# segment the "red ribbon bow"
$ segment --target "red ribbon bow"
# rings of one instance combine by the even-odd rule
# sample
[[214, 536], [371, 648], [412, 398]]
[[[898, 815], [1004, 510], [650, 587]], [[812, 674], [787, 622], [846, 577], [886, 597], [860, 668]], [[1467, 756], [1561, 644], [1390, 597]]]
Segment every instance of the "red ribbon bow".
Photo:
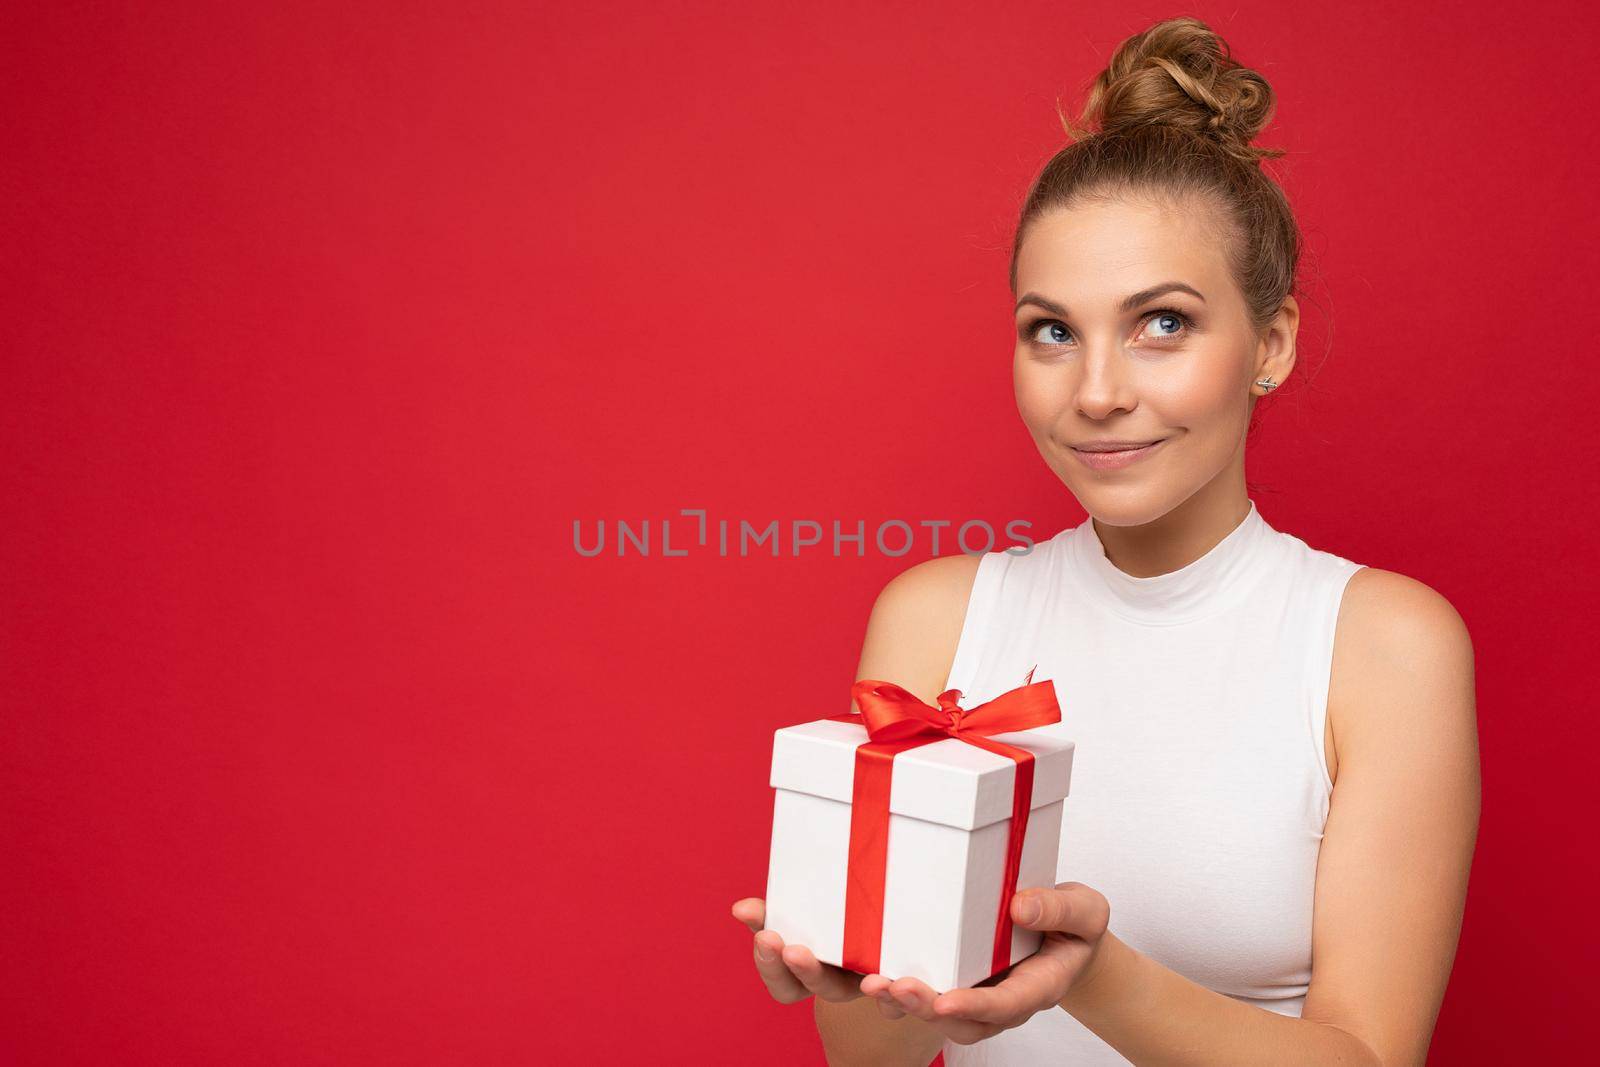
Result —
[[1010, 829], [992, 957], [991, 976], [1010, 965], [1012, 930], [1009, 907], [1016, 885], [1033, 790], [1034, 755], [1027, 750], [992, 740], [988, 735], [1027, 729], [1062, 721], [1052, 681], [1031, 682], [969, 709], [959, 707], [960, 690], [949, 689], [937, 697], [938, 707], [930, 706], [897, 684], [867, 678], [855, 683], [851, 693], [861, 713], [830, 717], [836, 721], [864, 723], [870, 739], [856, 748], [848, 861], [842, 967], [865, 974], [879, 970], [887, 858], [890, 791], [894, 754], [951, 737], [1012, 759], [1017, 763]]

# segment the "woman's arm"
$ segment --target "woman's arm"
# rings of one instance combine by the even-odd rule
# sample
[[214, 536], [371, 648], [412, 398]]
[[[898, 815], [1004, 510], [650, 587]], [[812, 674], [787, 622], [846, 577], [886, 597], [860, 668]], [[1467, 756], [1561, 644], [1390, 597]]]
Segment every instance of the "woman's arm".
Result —
[[[885, 585], [872, 607], [855, 679], [874, 678], [895, 682], [932, 705], [946, 686], [980, 557], [961, 555], [934, 558], [909, 568]], [[841, 1003], [815, 998], [815, 1021], [830, 1065], [859, 1064], [924, 1067], [942, 1050], [943, 1036], [935, 1027], [913, 1016], [886, 1018], [874, 997], [864, 997]]]
[[1206, 1067], [1225, 1063], [1233, 1067], [1265, 1067], [1335, 1065], [1354, 1067], [1387, 1067], [1366, 1044], [1351, 1033], [1326, 1023], [1280, 1015], [1213, 991], [1144, 956], [1108, 932], [1102, 938], [1095, 971], [1075, 986], [1060, 1005], [1138, 1067]]
[[1478, 822], [1480, 791], [1472, 648], [1464, 623], [1447, 601], [1425, 585], [1400, 575], [1368, 568], [1351, 577], [1339, 614], [1329, 708], [1337, 733], [1338, 772], [1319, 858], [1313, 920], [1313, 978], [1300, 1018], [1281, 1016], [1203, 988], [1106, 934], [1096, 965], [1060, 1004], [1139, 1067], [1359, 1064], [1374, 1067], [1423, 1065], [1457, 945]]

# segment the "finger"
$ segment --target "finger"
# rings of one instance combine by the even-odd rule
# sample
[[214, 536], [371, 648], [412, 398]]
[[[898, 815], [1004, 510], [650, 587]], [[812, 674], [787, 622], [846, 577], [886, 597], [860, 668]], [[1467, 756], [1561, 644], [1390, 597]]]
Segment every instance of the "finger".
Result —
[[928, 1003], [931, 1016], [931, 1025], [949, 1040], [957, 1044], [966, 1045], [974, 1044], [1000, 1032], [1003, 1028], [992, 1024], [965, 1018], [952, 1011], [950, 996], [954, 990], [935, 995]]
[[841, 1001], [853, 999], [860, 994], [861, 975], [832, 966], [822, 964], [806, 946], [791, 944], [782, 949], [782, 960], [799, 981], [815, 995], [829, 1001]]
[[754, 936], [754, 956], [758, 972], [771, 995], [781, 1003], [793, 1003], [808, 997], [812, 994], [783, 961], [782, 954], [785, 947], [780, 936], [771, 931], [761, 931]]
[[1052, 889], [1031, 889], [1015, 894], [1011, 906], [1012, 921], [1033, 930], [1053, 930], [1092, 940], [1104, 934], [1109, 920], [1109, 904], [1102, 894], [1083, 883], [1065, 882]]
[[1004, 980], [993, 986], [950, 990], [940, 996], [933, 1006], [939, 1017], [947, 1018], [956, 1017], [1005, 1029], [1020, 1025], [1039, 1012], [1056, 1006], [1070, 985], [1070, 970], [1057, 959], [1037, 955], [1017, 963]]
[[938, 993], [922, 981], [913, 977], [904, 977], [891, 983], [889, 991], [904, 1012], [930, 1022], [936, 1021], [938, 1017], [934, 1011], [933, 1005]]
[[934, 1026], [949, 1040], [959, 1045], [971, 1045], [992, 1037], [1001, 1032], [1003, 1028], [988, 1024], [953, 1017], [939, 1020]]
[[891, 993], [886, 988], [873, 996], [883, 1017], [892, 1020], [896, 1020], [904, 1017], [906, 1013], [902, 1010]]
[[763, 898], [752, 898], [739, 899], [732, 906], [731, 912], [735, 918], [744, 923], [754, 933], [764, 928], [765, 908]]
[[873, 997], [884, 1017], [890, 1019], [898, 1019], [904, 1017], [905, 1013], [899, 1006], [890, 990], [891, 980], [879, 973], [872, 973], [864, 976], [859, 986], [863, 995]]
[[876, 996], [887, 991], [892, 981], [880, 973], [872, 973], [863, 976], [860, 989], [864, 995]]

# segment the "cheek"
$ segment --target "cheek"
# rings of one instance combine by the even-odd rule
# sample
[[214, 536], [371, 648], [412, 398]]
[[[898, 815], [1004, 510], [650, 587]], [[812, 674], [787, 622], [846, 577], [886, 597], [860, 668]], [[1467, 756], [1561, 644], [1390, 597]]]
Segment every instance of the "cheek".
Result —
[[1229, 429], [1247, 413], [1247, 392], [1235, 384], [1232, 362], [1221, 358], [1214, 360], [1200, 358], [1182, 365], [1162, 368], [1162, 372], [1147, 375], [1140, 387], [1141, 402], [1160, 414], [1161, 420], [1168, 425], [1188, 427], [1193, 433]]
[[1045, 431], [1059, 417], [1064, 404], [1068, 403], [1064, 375], [1050, 372], [1020, 356], [1014, 362], [1013, 380], [1018, 411], [1025, 423], [1036, 435]]

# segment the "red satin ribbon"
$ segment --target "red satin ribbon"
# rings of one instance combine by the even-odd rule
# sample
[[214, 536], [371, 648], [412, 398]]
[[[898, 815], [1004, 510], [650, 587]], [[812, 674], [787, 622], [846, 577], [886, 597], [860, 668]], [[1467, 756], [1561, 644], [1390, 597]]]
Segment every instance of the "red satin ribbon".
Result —
[[1019, 687], [967, 710], [957, 705], [962, 691], [952, 689], [938, 695], [936, 709], [894, 683], [868, 679], [855, 682], [851, 692], [861, 713], [832, 716], [834, 720], [865, 725], [870, 739], [856, 748], [847, 875], [843, 967], [862, 974], [879, 972], [887, 859], [890, 789], [895, 754], [951, 737], [1012, 759], [1017, 763], [1009, 837], [992, 957], [991, 975], [1009, 966], [1012, 934], [1009, 905], [1015, 891], [1033, 790], [1034, 756], [1028, 750], [995, 741], [985, 735], [1022, 730], [1062, 721], [1053, 682], [1041, 681]]

